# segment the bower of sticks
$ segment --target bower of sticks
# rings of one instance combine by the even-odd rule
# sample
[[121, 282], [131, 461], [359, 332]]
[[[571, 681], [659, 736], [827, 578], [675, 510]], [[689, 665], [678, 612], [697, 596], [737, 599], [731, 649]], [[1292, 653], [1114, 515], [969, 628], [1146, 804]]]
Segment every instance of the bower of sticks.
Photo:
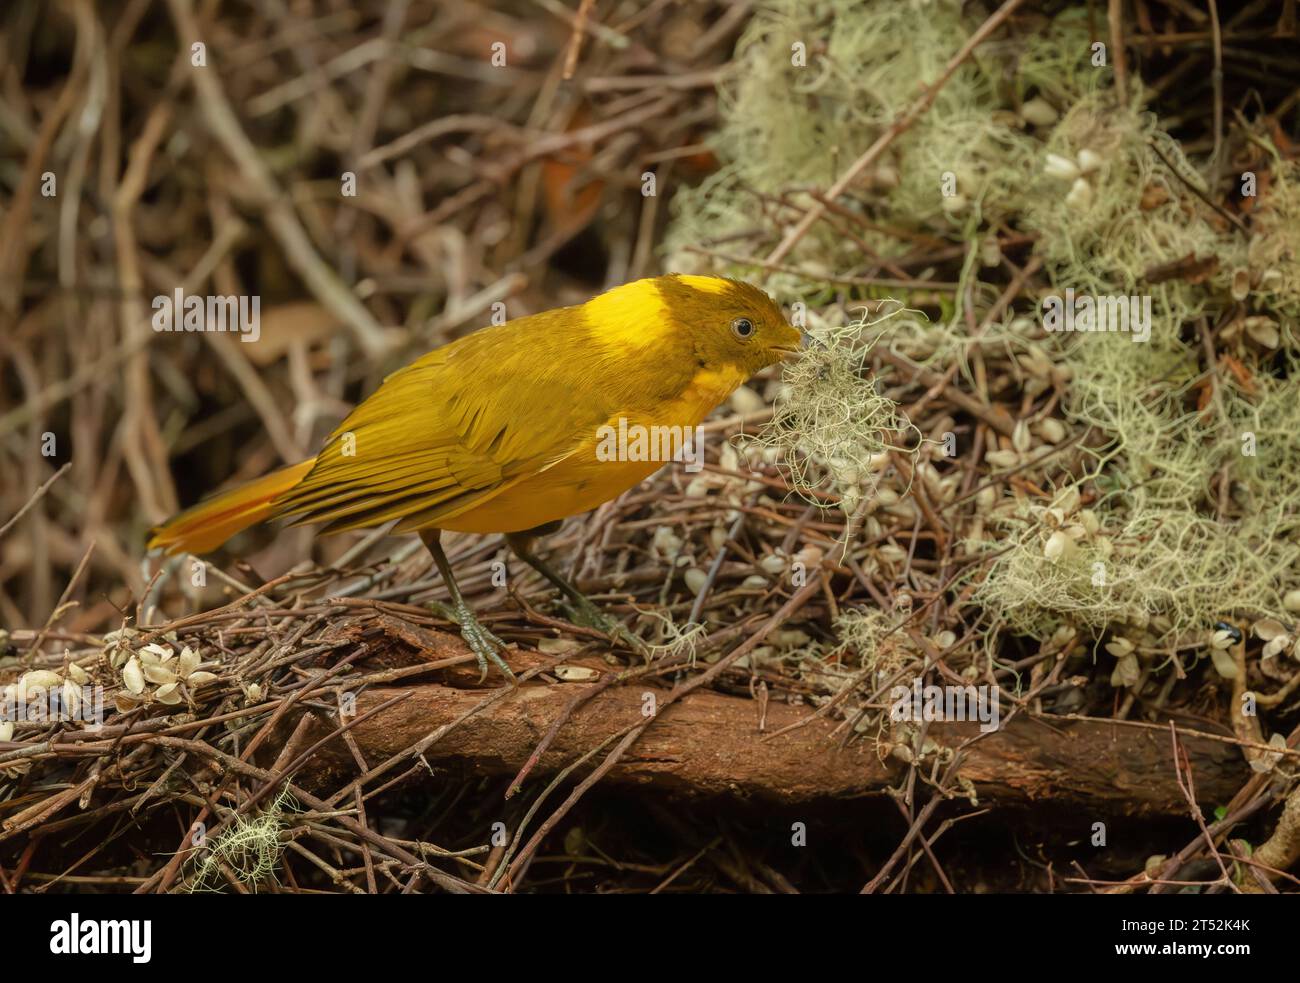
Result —
[[[0, 10], [0, 822], [0, 888], [7, 893], [791, 892], [1292, 893], [1300, 880], [1300, 68], [1297, 2], [841, 0], [517, 0], [12, 0]], [[608, 287], [670, 271], [730, 275], [764, 287], [811, 340], [801, 358], [753, 378], [705, 421], [702, 468], [677, 463], [540, 542], [541, 553], [628, 630], [619, 638], [576, 623], [552, 587], [491, 536], [443, 537], [466, 597], [501, 639], [519, 685], [480, 672], [455, 627], [430, 605], [449, 596], [419, 539], [375, 530], [316, 539], [308, 527], [259, 526], [205, 557], [148, 555], [148, 528], [212, 492], [306, 457], [390, 371], [489, 322], [583, 302]], [[259, 335], [156, 329], [157, 297], [257, 297]], [[1096, 329], [1102, 307], [1129, 319]]]

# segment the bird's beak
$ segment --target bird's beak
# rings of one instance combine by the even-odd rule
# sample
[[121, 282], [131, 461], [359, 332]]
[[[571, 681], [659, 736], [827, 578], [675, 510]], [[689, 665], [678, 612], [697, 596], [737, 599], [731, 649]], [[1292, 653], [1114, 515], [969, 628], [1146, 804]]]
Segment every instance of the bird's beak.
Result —
[[783, 360], [799, 354], [809, 346], [810, 342], [810, 337], [806, 332], [801, 332], [798, 346], [792, 345], [773, 346], [775, 350], [782, 353]]
[[[792, 356], [800, 354], [809, 344], [809, 334], [806, 332], [800, 332], [800, 342], [796, 345], [776, 345], [772, 346], [772, 351], [777, 351], [781, 352], [781, 360], [792, 358]], [[788, 325], [790, 335], [797, 331]]]

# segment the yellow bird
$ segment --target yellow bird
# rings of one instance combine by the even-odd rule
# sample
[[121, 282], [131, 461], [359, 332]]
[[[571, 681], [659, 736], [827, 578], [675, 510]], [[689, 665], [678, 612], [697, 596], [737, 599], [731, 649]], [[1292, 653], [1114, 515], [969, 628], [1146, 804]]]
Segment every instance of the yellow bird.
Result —
[[439, 541], [440, 530], [504, 534], [514, 552], [562, 591], [588, 623], [610, 628], [608, 619], [532, 551], [535, 537], [558, 529], [561, 520], [615, 498], [663, 465], [641, 453], [609, 453], [610, 434], [664, 433], [651, 428], [693, 428], [752, 374], [800, 350], [801, 336], [769, 296], [749, 283], [718, 277], [675, 274], [639, 280], [610, 290], [580, 305], [547, 311], [489, 327], [442, 346], [392, 374], [341, 423], [317, 456], [210, 497], [152, 530], [148, 546], [168, 552], [206, 553], [251, 524], [282, 516], [299, 523], [324, 523], [324, 534], [394, 523], [393, 532], [417, 532], [430, 552], [452, 596], [454, 617], [485, 674], [488, 658], [513, 678], [500, 653], [503, 643], [477, 621], [460, 592]]

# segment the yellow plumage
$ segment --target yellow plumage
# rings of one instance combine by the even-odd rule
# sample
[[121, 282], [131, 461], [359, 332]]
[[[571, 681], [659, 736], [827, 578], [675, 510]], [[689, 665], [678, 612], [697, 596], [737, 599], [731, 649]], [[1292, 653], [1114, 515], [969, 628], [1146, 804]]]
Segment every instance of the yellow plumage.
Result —
[[[524, 531], [593, 508], [639, 482], [663, 464], [659, 461], [601, 460], [595, 450], [602, 425], [694, 427], [752, 373], [797, 346], [800, 338], [765, 294], [746, 284], [720, 278], [673, 276], [638, 281], [610, 291], [580, 306], [549, 311], [490, 327], [443, 346], [393, 374], [336, 429], [318, 456], [208, 500], [155, 529], [148, 545], [172, 551], [208, 551], [245, 526], [270, 517], [288, 517], [297, 522], [323, 523], [326, 533], [396, 522], [395, 532], [441, 529], [479, 533]], [[740, 335], [737, 320], [749, 322], [753, 333]]]

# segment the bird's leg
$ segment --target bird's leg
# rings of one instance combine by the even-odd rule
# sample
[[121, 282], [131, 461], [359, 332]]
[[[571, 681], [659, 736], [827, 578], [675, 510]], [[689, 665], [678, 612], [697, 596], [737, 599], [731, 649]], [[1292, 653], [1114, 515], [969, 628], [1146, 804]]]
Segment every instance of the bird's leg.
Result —
[[431, 602], [430, 607], [443, 616], [459, 625], [462, 638], [474, 653], [481, 671], [480, 683], [486, 678], [488, 659], [499, 668], [511, 682], [515, 682], [515, 676], [500, 654], [506, 645], [501, 639], [480, 623], [464, 599], [453, 575], [450, 564], [440, 544], [440, 530], [420, 530], [420, 538], [431, 554], [452, 598], [452, 605], [450, 609], [438, 602]]
[[623, 639], [637, 651], [641, 651], [641, 640], [629, 632], [622, 623], [606, 614], [566, 579], [554, 570], [534, 552], [532, 547], [537, 535], [554, 531], [560, 523], [553, 523], [522, 532], [506, 534], [506, 539], [512, 550], [519, 558], [543, 576], [563, 594], [567, 600], [575, 623], [590, 627], [611, 636]]

